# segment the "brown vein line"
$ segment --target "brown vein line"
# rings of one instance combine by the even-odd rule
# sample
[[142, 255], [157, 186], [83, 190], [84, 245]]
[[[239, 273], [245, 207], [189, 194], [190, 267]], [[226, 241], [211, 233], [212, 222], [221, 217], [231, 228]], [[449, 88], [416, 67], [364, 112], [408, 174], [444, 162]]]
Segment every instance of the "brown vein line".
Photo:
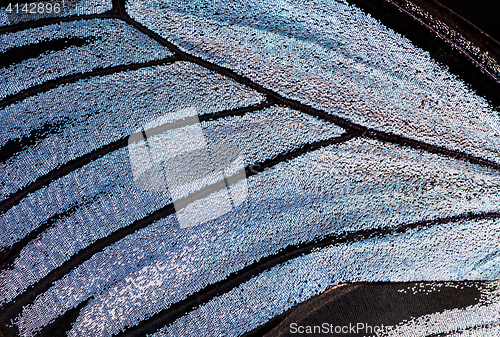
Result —
[[[129, 235], [149, 225], [176, 212], [173, 204], [169, 204], [136, 221], [125, 227], [121, 228], [107, 236], [96, 241], [78, 252], [60, 266], [53, 270], [39, 281], [33, 285], [29, 286], [24, 292], [20, 294], [14, 299], [0, 308], [0, 324], [6, 325], [20, 313], [23, 307], [33, 302], [38, 295], [45, 292], [58, 280], [102, 250]], [[295, 151], [282, 155], [270, 160], [266, 160], [256, 165], [249, 166], [245, 170], [247, 177], [260, 173], [265, 169], [273, 166], [279, 163], [296, 157], [301, 155], [305, 152], [314, 150], [320, 147], [343, 142], [350, 139], [355, 136], [351, 134], [345, 134], [338, 137], [327, 140], [316, 142]], [[220, 189], [221, 184], [215, 183], [180, 200], [175, 203], [185, 204], [192, 199], [192, 195], [196, 195], [197, 198], [205, 197]]]
[[356, 124], [344, 118], [329, 114], [324, 111], [311, 107], [296, 100], [286, 98], [275, 92], [270, 90], [242, 75], [238, 74], [232, 70], [212, 63], [204, 60], [200, 57], [194, 56], [182, 51], [175, 45], [129, 17], [127, 13], [123, 13], [123, 20], [142, 32], [168, 48], [183, 60], [199, 65], [205, 68], [216, 72], [263, 94], [279, 103], [307, 114], [312, 115], [335, 124], [343, 128], [364, 136], [370, 138], [409, 147], [416, 149], [421, 149], [431, 153], [440, 154], [453, 158], [465, 161], [497, 170], [500, 170], [500, 164], [491, 160], [472, 155], [461, 151], [449, 149], [445, 147], [430, 144], [403, 136], [381, 131]]
[[496, 212], [478, 214], [470, 213], [461, 215], [417, 222], [411, 224], [401, 225], [391, 228], [382, 228], [357, 231], [329, 237], [298, 245], [289, 246], [275, 254], [263, 258], [239, 271], [228, 275], [225, 279], [208, 286], [163, 310], [134, 326], [118, 334], [118, 337], [144, 336], [155, 332], [159, 329], [172, 323], [179, 318], [193, 311], [197, 308], [215, 298], [227, 293], [256, 276], [280, 264], [329, 246], [386, 236], [406, 232], [412, 229], [426, 228], [458, 221], [481, 219], [491, 219], [500, 218], [500, 213]]
[[462, 54], [466, 57], [477, 67], [483, 72], [500, 85], [500, 79], [494, 74], [486, 67], [484, 66], [473, 57], [465, 50], [461, 46], [454, 42], [445, 35], [441, 33], [420, 19], [398, 4], [394, 1], [388, 0], [384, 0], [386, 1], [395, 7], [401, 12], [405, 14], [426, 28], [431, 31], [442, 40], [453, 48], [458, 50]]
[[317, 141], [315, 142], [303, 145], [302, 147], [296, 150], [286, 153], [281, 154], [272, 159], [269, 159], [253, 165], [247, 170], [247, 177], [248, 177], [257, 173], [262, 172], [266, 169], [276, 165], [277, 163], [289, 160], [296, 158], [301, 155], [318, 149], [324, 147], [335, 144], [343, 143], [356, 137], [356, 134], [348, 131], [338, 137], [326, 140]]
[[3, 108], [27, 98], [43, 92], [46, 92], [59, 86], [66, 84], [78, 82], [78, 81], [94, 77], [108, 75], [120, 72], [136, 70], [146, 67], [164, 65], [178, 61], [179, 59], [175, 56], [165, 58], [158, 60], [149, 61], [144, 63], [134, 63], [126, 65], [121, 65], [103, 68], [97, 68], [89, 72], [67, 75], [56, 79], [50, 80], [38, 85], [25, 89], [18, 93], [7, 97], [0, 101], [0, 108]]

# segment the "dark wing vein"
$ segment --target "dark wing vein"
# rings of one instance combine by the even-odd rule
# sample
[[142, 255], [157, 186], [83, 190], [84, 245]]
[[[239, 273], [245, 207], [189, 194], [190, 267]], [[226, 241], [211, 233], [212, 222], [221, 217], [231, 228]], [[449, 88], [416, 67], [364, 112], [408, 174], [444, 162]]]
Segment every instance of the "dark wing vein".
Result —
[[69, 216], [77, 212], [87, 205], [88, 205], [95, 201], [100, 194], [105, 193], [101, 191], [87, 199], [72, 206], [67, 209], [52, 216], [46, 220], [37, 228], [29, 233], [22, 239], [0, 252], [0, 270], [9, 269], [13, 267], [13, 263], [19, 256], [23, 248], [38, 237], [44, 232], [50, 228], [59, 220]]

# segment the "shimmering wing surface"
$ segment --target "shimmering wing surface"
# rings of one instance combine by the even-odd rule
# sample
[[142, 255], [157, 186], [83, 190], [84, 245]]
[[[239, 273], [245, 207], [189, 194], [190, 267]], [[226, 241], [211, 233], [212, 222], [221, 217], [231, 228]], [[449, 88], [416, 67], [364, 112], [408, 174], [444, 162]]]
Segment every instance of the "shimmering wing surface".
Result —
[[[362, 282], [420, 282], [481, 280], [474, 303], [415, 313], [386, 331], [387, 336], [486, 333], [493, 334], [498, 325], [498, 302], [500, 211], [500, 117], [494, 104], [408, 39], [380, 23], [358, 7], [344, 1], [280, 2], [144, 1], [134, 0], [98, 6], [59, 17], [10, 20], [1, 28], [3, 85], [0, 89], [0, 335], [141, 336], [210, 336], [261, 335], [260, 329], [303, 303], [343, 284]], [[187, 130], [196, 130], [197, 150], [207, 158], [225, 163], [234, 150], [244, 169], [233, 168], [211, 180], [194, 174], [205, 171], [185, 153]], [[180, 206], [218, 215], [198, 225], [182, 226]], [[232, 200], [224, 210], [203, 208], [201, 200], [216, 200], [226, 187]], [[179, 159], [178, 166], [147, 155], [171, 151]], [[159, 167], [140, 184], [134, 173], [149, 171], [151, 161]], [[170, 172], [199, 180], [172, 184]], [[245, 176], [244, 194], [234, 184]], [[79, 6], [91, 7], [92, 2], [78, 2]], [[496, 68], [490, 66], [493, 81]]]

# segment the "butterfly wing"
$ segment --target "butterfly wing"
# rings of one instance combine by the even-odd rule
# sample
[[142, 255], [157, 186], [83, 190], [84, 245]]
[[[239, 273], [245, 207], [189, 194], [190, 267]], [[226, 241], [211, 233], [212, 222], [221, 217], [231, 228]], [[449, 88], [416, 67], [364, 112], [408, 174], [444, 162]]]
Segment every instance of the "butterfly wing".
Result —
[[[29, 43], [47, 50], [2, 68], [8, 78], [2, 102], [2, 188], [0, 241], [5, 262], [0, 277], [3, 326], [22, 335], [66, 333], [70, 335], [238, 335], [252, 330], [327, 289], [346, 282], [498, 280], [499, 184], [499, 116], [493, 105], [413, 43], [347, 2], [183, 2], [130, 1], [100, 17], [4, 33], [5, 54]], [[160, 117], [174, 118], [180, 110], [195, 107], [207, 143], [212, 146], [232, 146], [238, 149], [245, 165], [248, 193], [241, 205], [215, 219], [193, 227], [180, 228], [171, 192], [140, 189], [134, 182], [128, 139], [138, 128]], [[496, 302], [487, 300], [477, 307], [486, 308], [469, 324], [479, 326], [495, 319]], [[67, 38], [70, 44], [60, 48], [39, 44]], [[433, 331], [453, 331], [436, 323]]]

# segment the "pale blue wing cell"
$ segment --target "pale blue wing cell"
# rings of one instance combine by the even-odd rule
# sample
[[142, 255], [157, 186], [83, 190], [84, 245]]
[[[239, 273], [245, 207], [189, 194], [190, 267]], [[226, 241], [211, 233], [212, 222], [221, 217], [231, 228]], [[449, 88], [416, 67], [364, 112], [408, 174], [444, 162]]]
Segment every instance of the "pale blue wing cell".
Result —
[[231, 116], [211, 121], [205, 121], [201, 122], [206, 137], [209, 143], [217, 143], [227, 146], [235, 146], [242, 152], [246, 166], [268, 159], [276, 158], [279, 154], [292, 151], [310, 143], [329, 140], [341, 136], [344, 130], [337, 126], [319, 119], [285, 107], [271, 107], [255, 113], [249, 113], [240, 117]]
[[[66, 48], [56, 51], [48, 50], [39, 54], [25, 55], [23, 60], [16, 59], [16, 63], [0, 69], [0, 77], [6, 78], [6, 83], [0, 87], [0, 99], [36, 85], [68, 75], [86, 73], [96, 69], [139, 63], [162, 59], [172, 55], [169, 50], [130, 26], [119, 20], [111, 20], [93, 19], [95, 20], [66, 22], [7, 34], [0, 37], [0, 52], [9, 53], [13, 49], [29, 45], [38, 45], [48, 42], [58, 42]], [[66, 47], [63, 43], [68, 41], [70, 42]]]

